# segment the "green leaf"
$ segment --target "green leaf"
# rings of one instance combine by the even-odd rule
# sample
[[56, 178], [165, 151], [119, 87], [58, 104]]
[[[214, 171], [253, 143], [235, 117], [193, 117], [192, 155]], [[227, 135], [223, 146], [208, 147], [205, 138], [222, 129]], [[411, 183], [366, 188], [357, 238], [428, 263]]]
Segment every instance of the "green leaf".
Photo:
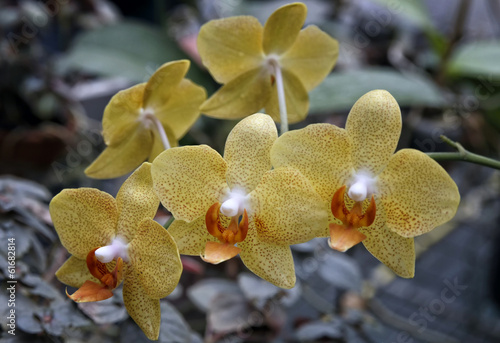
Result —
[[403, 1], [385, 0], [372, 0], [372, 2], [379, 4], [387, 8], [391, 15], [396, 15], [400, 14], [417, 26], [425, 30], [435, 30], [429, 15], [427, 8], [425, 6], [424, 1], [420, 0], [407, 0]]
[[478, 42], [473, 42], [459, 46], [455, 51], [450, 60], [448, 65], [447, 72], [453, 76], [463, 76], [474, 77], [485, 76], [489, 77], [500, 78], [500, 41], [480, 41]]
[[390, 92], [398, 102], [400, 106], [418, 106], [441, 107], [445, 106], [446, 102], [437, 86], [429, 79], [421, 75], [410, 73], [402, 74], [390, 68], [366, 68], [366, 69], [346, 71], [332, 74], [325, 79], [324, 82], [310, 93], [310, 113], [322, 113], [350, 109], [357, 100], [363, 95], [371, 90], [380, 89], [384, 89]]
[[[117, 76], [126, 78], [136, 83], [146, 82], [159, 66], [167, 62], [175, 60], [189, 58], [161, 29], [143, 23], [132, 21], [123, 21], [117, 24], [85, 32], [76, 38], [68, 53], [59, 60], [59, 71], [63, 73], [73, 70], [82, 70], [104, 76]], [[206, 73], [192, 63], [187, 77], [197, 83], [210, 86], [211, 82]]]

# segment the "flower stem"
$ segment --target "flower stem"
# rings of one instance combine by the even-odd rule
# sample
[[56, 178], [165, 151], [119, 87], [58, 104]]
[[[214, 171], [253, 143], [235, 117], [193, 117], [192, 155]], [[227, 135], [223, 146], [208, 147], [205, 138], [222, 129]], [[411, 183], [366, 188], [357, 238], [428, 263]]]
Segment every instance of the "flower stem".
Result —
[[147, 114], [146, 117], [147, 119], [151, 120], [154, 124], [160, 136], [162, 142], [164, 146], [165, 150], [167, 150], [171, 147], [166, 134], [164, 128], [162, 124], [157, 117], [153, 114]]
[[288, 121], [286, 105], [284, 86], [282, 73], [278, 61], [271, 59], [271, 63], [274, 69], [274, 71], [277, 89], [278, 100], [280, 115], [280, 124], [281, 122], [280, 135], [288, 131]]
[[445, 152], [427, 153], [428, 156], [437, 161], [449, 160], [458, 161], [464, 161], [500, 170], [500, 161], [476, 154], [469, 151], [464, 148], [460, 143], [452, 141], [452, 140], [442, 134], [440, 137], [442, 141], [454, 148], [458, 150], [458, 152]]

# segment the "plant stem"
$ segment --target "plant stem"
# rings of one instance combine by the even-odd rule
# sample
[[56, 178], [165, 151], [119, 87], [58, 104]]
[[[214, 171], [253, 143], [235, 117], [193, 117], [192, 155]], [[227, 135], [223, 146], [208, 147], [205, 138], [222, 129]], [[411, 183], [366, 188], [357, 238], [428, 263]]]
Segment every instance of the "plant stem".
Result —
[[164, 128], [162, 124], [157, 117], [153, 114], [147, 114], [146, 117], [147, 119], [151, 120], [154, 124], [160, 136], [162, 142], [164, 146], [165, 150], [170, 149], [170, 147], [171, 147], [166, 134]]
[[458, 152], [445, 152], [427, 153], [428, 156], [437, 161], [449, 160], [458, 161], [464, 161], [476, 164], [481, 165], [500, 170], [500, 161], [476, 154], [471, 152], [467, 150], [459, 143], [453, 141], [444, 135], [440, 135], [441, 140], [454, 148], [458, 150]]
[[284, 87], [282, 73], [278, 61], [271, 59], [271, 65], [273, 66], [274, 70], [275, 77], [277, 89], [278, 100], [280, 115], [280, 124], [281, 122], [280, 135], [288, 131], [288, 121], [286, 104]]

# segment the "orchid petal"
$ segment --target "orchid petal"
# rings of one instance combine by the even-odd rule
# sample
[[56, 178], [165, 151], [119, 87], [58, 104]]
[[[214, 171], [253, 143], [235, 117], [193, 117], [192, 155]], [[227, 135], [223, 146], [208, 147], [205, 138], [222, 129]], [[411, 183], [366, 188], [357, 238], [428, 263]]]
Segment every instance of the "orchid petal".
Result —
[[81, 287], [85, 281], [89, 280], [99, 284], [99, 280], [93, 276], [92, 276], [87, 267], [86, 261], [78, 258], [74, 256], [70, 256], [70, 258], [57, 270], [55, 274], [59, 281], [69, 286], [77, 288]]
[[129, 137], [116, 145], [111, 145], [107, 147], [89, 167], [85, 170], [85, 174], [90, 177], [98, 179], [105, 179], [118, 177], [126, 174], [132, 171], [145, 161], [150, 153], [153, 143], [153, 133], [148, 129], [140, 126], [133, 132], [129, 132]]
[[293, 72], [304, 86], [308, 92], [320, 84], [323, 80], [330, 72], [337, 61], [339, 49], [337, 41], [315, 26], [309, 26], [301, 31], [293, 45], [280, 57], [279, 62], [283, 69]]
[[400, 109], [396, 101], [390, 93], [384, 90], [374, 90], [364, 95], [355, 103], [350, 112], [346, 124], [346, 129], [352, 141], [352, 148], [354, 168], [358, 171], [362, 170], [366, 172], [370, 172], [374, 176], [381, 172], [387, 165], [396, 148], [400, 136], [402, 123]]
[[235, 126], [229, 135], [226, 142], [224, 154], [224, 158], [227, 162], [228, 167], [226, 175], [227, 182], [230, 188], [237, 187], [243, 189], [248, 193], [252, 191], [260, 181], [263, 174], [271, 169], [270, 152], [272, 146], [277, 137], [277, 132], [275, 124], [269, 115], [257, 113], [242, 120]]
[[[309, 100], [307, 92], [302, 83], [293, 73], [287, 70], [283, 69], [282, 72], [284, 87], [286, 106], [289, 124], [298, 123], [306, 118], [309, 107]], [[280, 122], [280, 115], [279, 102], [277, 92], [277, 84], [274, 82], [270, 95], [269, 99], [265, 106], [266, 111], [276, 122]]]
[[271, 85], [271, 73], [265, 68], [256, 68], [248, 71], [240, 75], [223, 86], [206, 101], [201, 106], [200, 111], [209, 116], [221, 119], [236, 119], [245, 117], [258, 111], [264, 107], [270, 96], [272, 90]]
[[218, 264], [222, 262], [226, 261], [234, 257], [240, 253], [241, 249], [233, 245], [227, 243], [213, 242], [208, 241], [206, 244], [204, 252], [204, 255], [200, 255], [203, 261], [213, 264]]
[[307, 14], [307, 7], [302, 3], [292, 3], [278, 8], [267, 20], [264, 27], [263, 40], [263, 48], [266, 55], [273, 54], [281, 55], [282, 54], [291, 47], [297, 38], [301, 29], [304, 24]]
[[247, 268], [255, 274], [265, 280], [279, 287], [288, 289], [294, 287], [296, 279], [292, 254], [289, 245], [274, 245], [276, 244], [261, 241], [258, 237], [255, 227], [250, 227], [246, 239], [238, 244], [241, 249], [240, 255], [241, 259]]
[[271, 243], [288, 245], [303, 243], [323, 234], [328, 227], [328, 206], [316, 192], [309, 181], [297, 170], [290, 168], [278, 168], [264, 174], [261, 182], [251, 194], [251, 202], [250, 213], [260, 240]]
[[143, 288], [148, 297], [159, 299], [165, 297], [173, 291], [178, 283], [182, 272], [182, 265], [177, 247], [173, 239], [167, 231], [159, 224], [151, 219], [144, 219], [140, 224], [134, 238], [129, 245], [129, 250], [130, 262], [136, 270], [140, 271], [139, 278]]
[[106, 145], [115, 145], [119, 144], [130, 136], [130, 133], [134, 131], [140, 124], [137, 120], [139, 117], [142, 106], [144, 91], [146, 87], [146, 83], [142, 83], [121, 91], [114, 95], [104, 110], [102, 121], [103, 130], [102, 134]]
[[239, 16], [210, 21], [201, 27], [198, 37], [198, 49], [204, 65], [207, 67], [215, 80], [220, 83], [227, 83], [243, 73], [256, 68], [261, 64], [263, 59], [262, 46], [262, 38], [263, 30], [262, 26], [256, 18], [249, 16]]
[[118, 215], [116, 201], [111, 195], [93, 188], [81, 188], [77, 189], [66, 189], [62, 191], [52, 199], [49, 207], [54, 226], [58, 234], [62, 244], [72, 255], [82, 260], [86, 260], [87, 255], [92, 249], [109, 244], [115, 235], [116, 231]]
[[159, 299], [155, 299], [148, 296], [140, 280], [139, 271], [131, 267], [130, 270], [124, 282], [123, 291], [123, 296], [125, 307], [128, 313], [145, 334], [148, 339], [153, 340], [157, 340], [159, 336], [161, 317], [160, 303]]
[[178, 60], [163, 64], [151, 77], [147, 83], [144, 91], [143, 108], [146, 110], [152, 109], [153, 111], [158, 107], [162, 106], [171, 98], [174, 91], [182, 81], [188, 70], [190, 65], [190, 60]]
[[413, 237], [423, 234], [448, 221], [455, 215], [460, 199], [460, 195], [456, 184], [442, 167], [438, 163], [422, 152], [411, 149], [404, 149], [399, 151], [391, 158], [387, 167], [379, 176], [379, 190], [386, 213], [387, 227], [394, 232], [404, 237]]
[[169, 149], [158, 156], [152, 164], [152, 173], [154, 189], [164, 206], [178, 219], [190, 222], [205, 214], [209, 207], [220, 199], [227, 190], [227, 184], [225, 178], [227, 166], [223, 158], [213, 149], [205, 145], [199, 146], [188, 146]]
[[132, 173], [122, 185], [116, 197], [116, 201], [119, 215], [118, 220], [118, 230], [117, 234], [125, 238], [127, 242], [131, 241], [135, 235], [139, 225], [145, 218], [154, 218], [159, 206], [159, 200], [153, 190], [153, 183], [151, 175], [151, 163], [144, 162], [133, 174]]
[[352, 168], [351, 156], [352, 152], [351, 143], [346, 131], [330, 124], [312, 124], [303, 129], [291, 131], [287, 132], [277, 139], [271, 150], [271, 159], [272, 163], [275, 168], [284, 167], [291, 167], [300, 171], [311, 183], [325, 202], [330, 202], [336, 190], [346, 183], [347, 179], [350, 175]]
[[[157, 104], [154, 109], [154, 114], [171, 132], [167, 132], [168, 140], [181, 139], [196, 121], [199, 117], [201, 104], [206, 100], [206, 92], [204, 88], [199, 86], [187, 79], [183, 79], [175, 89], [171, 90], [171, 96], [165, 103]], [[171, 146], [174, 146], [171, 141]]]

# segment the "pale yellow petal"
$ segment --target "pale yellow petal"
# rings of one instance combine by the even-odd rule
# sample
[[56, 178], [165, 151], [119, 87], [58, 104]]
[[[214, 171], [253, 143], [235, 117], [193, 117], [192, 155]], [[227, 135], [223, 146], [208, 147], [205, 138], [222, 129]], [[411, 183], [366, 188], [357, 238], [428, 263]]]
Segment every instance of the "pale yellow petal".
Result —
[[103, 137], [106, 145], [115, 145], [120, 143], [129, 137], [130, 135], [140, 124], [137, 120], [139, 116], [143, 101], [144, 90], [147, 83], [143, 83], [119, 92], [113, 96], [104, 111], [102, 120], [103, 132]]
[[166, 229], [152, 219], [144, 219], [140, 224], [134, 239], [130, 242], [128, 251], [130, 258], [130, 262], [136, 270], [140, 271], [139, 278], [146, 293], [149, 297], [159, 299], [165, 297], [173, 291], [177, 285], [181, 276], [182, 268], [178, 249], [173, 239]]
[[272, 54], [282, 54], [291, 47], [297, 38], [301, 29], [304, 24], [307, 14], [307, 7], [302, 3], [293, 3], [281, 7], [271, 14], [264, 26], [263, 43], [263, 47], [264, 51], [267, 55]]
[[[376, 202], [376, 215], [374, 223], [368, 228], [360, 228], [359, 231], [368, 237], [362, 242], [368, 251], [375, 257], [391, 269], [398, 275], [405, 278], [410, 278], [414, 277], [415, 261], [415, 251], [413, 238], [405, 238], [393, 232], [385, 225], [386, 221], [386, 217], [384, 207], [381, 201], [377, 197]], [[364, 206], [365, 211], [368, 201], [366, 200]]]
[[129, 242], [133, 239], [140, 223], [147, 218], [153, 219], [159, 207], [159, 200], [153, 189], [153, 184], [151, 174], [151, 164], [146, 162], [133, 172], [122, 185], [117, 195], [116, 199], [119, 216], [117, 234], [125, 238]]
[[182, 81], [189, 68], [190, 64], [190, 60], [177, 60], [179, 61], [174, 61], [163, 64], [151, 77], [147, 83], [144, 92], [143, 108], [146, 110], [153, 110], [153, 113], [156, 108], [163, 106], [172, 96], [174, 91]]
[[308, 92], [320, 84], [326, 76], [330, 73], [338, 58], [338, 42], [327, 34], [315, 26], [309, 26], [300, 32], [294, 44], [280, 58], [279, 62], [283, 69], [293, 72], [302, 83]]
[[310, 181], [324, 201], [330, 202], [334, 194], [342, 185], [346, 184], [347, 180], [351, 173], [352, 167], [352, 150], [350, 140], [346, 131], [330, 124], [312, 124], [303, 129], [291, 131], [287, 132], [277, 139], [271, 150], [271, 160], [274, 167], [290, 167], [295, 168], [301, 172]]
[[257, 68], [242, 74], [222, 87], [216, 92], [206, 101], [200, 107], [201, 112], [211, 117], [222, 119], [237, 119], [242, 118], [257, 112], [264, 107], [270, 96], [271, 92], [271, 76], [269, 72], [266, 68]]
[[346, 129], [352, 141], [352, 145], [354, 167], [358, 171], [362, 170], [371, 173], [375, 176], [384, 169], [395, 150], [400, 136], [402, 123], [400, 109], [396, 101], [390, 93], [384, 90], [374, 90], [362, 96], [354, 105], [349, 114], [346, 124]]
[[[152, 163], [157, 156], [161, 153], [166, 150], [164, 144], [158, 131], [155, 126], [153, 129], [153, 144], [147, 161]], [[178, 147], [178, 142], [175, 137], [171, 129], [167, 126], [163, 124], [163, 127], [170, 145], [170, 147]]]
[[317, 194], [309, 181], [296, 169], [284, 167], [272, 170], [264, 174], [261, 182], [250, 195], [251, 199], [250, 214], [250, 221], [254, 221], [254, 226], [260, 240], [271, 243], [288, 245], [302, 243], [310, 240], [323, 234], [328, 225], [328, 204]]
[[172, 94], [168, 101], [156, 107], [154, 112], [156, 117], [172, 132], [175, 139], [179, 139], [183, 137], [199, 117], [201, 104], [206, 100], [206, 92], [204, 88], [199, 86], [187, 79], [183, 79], [177, 87], [172, 90]]
[[176, 220], [169, 226], [168, 231], [175, 241], [178, 247], [180, 254], [186, 255], [199, 256], [204, 253], [206, 242], [218, 242], [218, 239], [208, 233], [205, 222], [205, 215], [203, 215], [189, 223], [181, 220]]
[[213, 149], [205, 145], [198, 146], [188, 146], [169, 149], [158, 156], [152, 164], [152, 173], [154, 188], [163, 205], [178, 219], [190, 222], [201, 216], [206, 214], [207, 210], [216, 202], [220, 200], [227, 189], [227, 184], [225, 178], [227, 166], [223, 158]]
[[271, 117], [265, 114], [257, 113], [242, 120], [232, 130], [227, 139], [225, 147], [224, 156], [228, 166], [226, 177], [228, 184], [230, 188], [236, 187], [244, 190], [248, 193], [252, 191], [260, 181], [264, 173], [271, 169], [270, 152], [272, 146], [277, 137], [277, 131], [276, 126]]
[[292, 254], [289, 245], [276, 245], [272, 243], [263, 242], [258, 239], [256, 230], [251, 223], [246, 239], [237, 246], [241, 248], [240, 255], [241, 259], [247, 268], [255, 274], [265, 280], [279, 287], [287, 289], [294, 287], [296, 279]]
[[456, 184], [442, 167], [435, 161], [422, 152], [411, 149], [404, 149], [399, 151], [391, 158], [387, 167], [379, 176], [379, 192], [387, 215], [387, 226], [396, 233], [405, 237], [413, 237], [423, 234], [448, 221], [455, 215], [460, 199], [460, 195]]
[[93, 276], [92, 276], [87, 267], [86, 260], [78, 258], [74, 256], [70, 256], [70, 258], [57, 270], [55, 274], [59, 281], [69, 286], [77, 288], [81, 287], [85, 281], [89, 280], [94, 282], [99, 283], [99, 280]]
[[118, 216], [115, 198], [107, 193], [91, 188], [80, 188], [78, 189], [65, 189], [53, 198], [49, 206], [51, 217], [62, 244], [70, 253], [81, 260], [85, 260], [88, 254], [92, 249], [109, 244], [115, 235]]
[[[285, 99], [288, 118], [288, 123], [291, 124], [299, 122], [306, 118], [309, 107], [309, 100], [307, 92], [300, 80], [291, 72], [283, 69], [282, 72], [284, 85]], [[269, 99], [265, 106], [266, 111], [276, 122], [280, 122], [280, 114], [276, 82], [274, 82]]]
[[261, 64], [263, 59], [262, 44], [262, 38], [263, 30], [262, 26], [256, 18], [249, 16], [239, 16], [210, 21], [201, 27], [198, 37], [198, 49], [203, 63], [208, 69], [215, 80], [220, 83], [227, 83], [239, 75], [256, 68]]
[[133, 268], [129, 268], [129, 272], [125, 279], [123, 289], [123, 297], [125, 306], [128, 313], [131, 317], [143, 331], [148, 339], [153, 340], [157, 340], [159, 336], [161, 317], [160, 303], [159, 299], [150, 298], [146, 293], [140, 281], [139, 274], [140, 270], [134, 270]]
[[84, 172], [89, 177], [99, 179], [117, 178], [131, 172], [146, 160], [151, 151], [153, 143], [153, 139], [151, 130], [139, 126], [135, 131], [130, 134], [128, 138], [116, 145], [108, 146]]

